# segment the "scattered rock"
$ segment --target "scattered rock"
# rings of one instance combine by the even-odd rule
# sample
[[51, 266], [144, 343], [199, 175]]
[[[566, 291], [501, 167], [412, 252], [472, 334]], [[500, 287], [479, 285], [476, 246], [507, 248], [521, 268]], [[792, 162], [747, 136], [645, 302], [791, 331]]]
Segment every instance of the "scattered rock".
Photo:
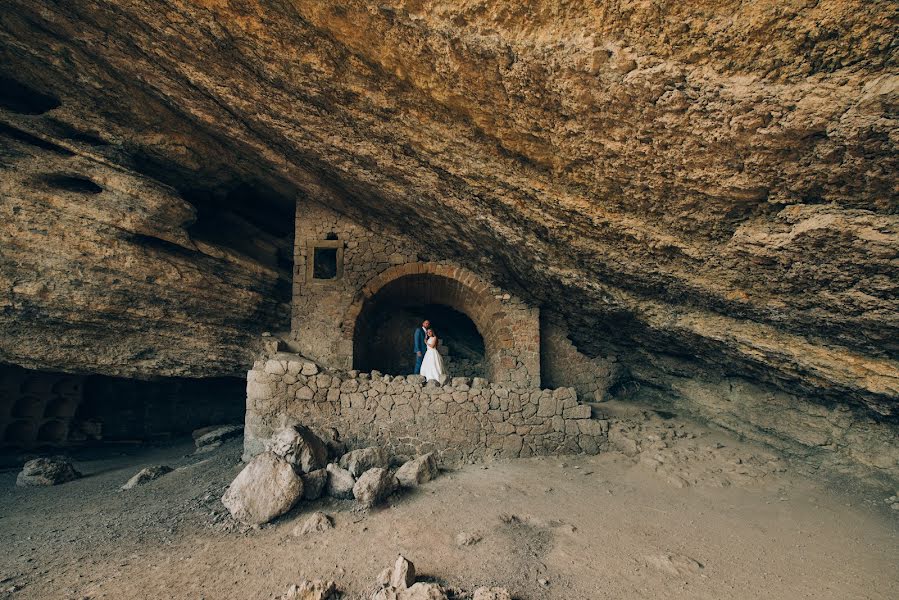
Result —
[[325, 468], [328, 474], [327, 491], [328, 495], [332, 497], [350, 499], [354, 497], [353, 489], [356, 482], [354, 477], [349, 471], [331, 463]]
[[506, 588], [492, 587], [479, 587], [474, 591], [473, 600], [512, 600], [510, 594]]
[[354, 477], [358, 477], [365, 472], [375, 467], [386, 468], [389, 466], [389, 457], [384, 449], [377, 447], [369, 447], [345, 453], [340, 459], [339, 464], [342, 468], [347, 469]]
[[461, 532], [456, 536], [455, 541], [456, 545], [462, 547], [470, 546], [474, 545], [478, 543], [483, 539], [481, 534], [474, 532]]
[[195, 444], [198, 452], [203, 452], [212, 450], [218, 447], [225, 441], [237, 437], [243, 433], [243, 425], [228, 425], [226, 426], [219, 426], [195, 438]]
[[371, 600], [447, 600], [447, 593], [442, 587], [436, 584], [423, 582], [415, 583], [415, 568], [412, 562], [400, 555], [393, 566], [382, 571], [378, 578], [379, 589], [371, 596]]
[[76, 470], [68, 458], [60, 456], [34, 459], [24, 463], [22, 471], [17, 475], [16, 485], [20, 487], [41, 486], [51, 486], [67, 482], [81, 477], [81, 473]]
[[660, 571], [673, 575], [678, 575], [697, 574], [703, 570], [704, 566], [694, 559], [684, 555], [667, 553], [658, 555], [644, 557], [644, 562], [648, 565]]
[[303, 483], [290, 464], [282, 458], [267, 451], [255, 457], [235, 478], [222, 498], [222, 502], [235, 519], [247, 524], [254, 525], [265, 523], [286, 512], [293, 506], [303, 493]]
[[328, 462], [328, 452], [324, 442], [309, 429], [301, 425], [295, 425], [280, 429], [273, 435], [270, 441], [266, 444], [267, 450], [283, 458], [297, 469], [301, 474], [324, 468]]
[[396, 479], [387, 469], [377, 467], [365, 471], [357, 481], [353, 487], [352, 491], [355, 498], [362, 506], [369, 507], [376, 505], [393, 492], [398, 486]]
[[158, 466], [153, 466], [142, 469], [128, 480], [120, 489], [123, 490], [128, 490], [138, 486], [143, 485], [160, 477], [172, 471], [174, 469], [166, 465], [160, 465]]
[[319, 469], [300, 476], [303, 481], [303, 499], [308, 501], [320, 498], [324, 492], [328, 481], [328, 473], [326, 469]]
[[438, 475], [439, 471], [433, 453], [427, 453], [402, 465], [396, 472], [396, 477], [402, 487], [415, 487], [433, 479]]
[[389, 585], [399, 589], [411, 587], [415, 582], [415, 568], [413, 563], [401, 555], [399, 555], [392, 570], [389, 581]]
[[316, 511], [306, 519], [304, 523], [295, 527], [293, 531], [293, 536], [303, 536], [323, 532], [334, 527], [333, 521], [331, 517], [320, 511]]
[[371, 596], [371, 600], [448, 600], [448, 596], [442, 587], [437, 584], [429, 583], [419, 582], [406, 589], [398, 589], [391, 587], [382, 588], [378, 590]]
[[285, 594], [279, 597], [278, 600], [327, 600], [334, 599], [338, 597], [336, 585], [334, 581], [314, 580], [310, 581], [304, 580], [298, 585], [292, 585]]

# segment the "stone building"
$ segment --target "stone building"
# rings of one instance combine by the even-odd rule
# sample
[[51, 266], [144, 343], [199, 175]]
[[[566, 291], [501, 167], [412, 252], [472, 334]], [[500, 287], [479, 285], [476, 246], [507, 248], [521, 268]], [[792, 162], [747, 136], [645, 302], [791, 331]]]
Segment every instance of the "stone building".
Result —
[[[520, 387], [540, 387], [540, 322], [538, 309], [486, 281], [462, 265], [427, 258], [427, 249], [418, 246], [409, 239], [378, 226], [360, 224], [316, 203], [301, 199], [297, 204], [291, 338], [299, 353], [329, 368], [370, 371], [373, 367], [393, 375], [407, 374], [413, 371], [412, 333], [425, 317], [430, 319], [439, 336], [452, 349], [455, 340], [484, 364], [474, 366], [492, 382], [513, 384]], [[453, 374], [476, 376], [479, 372]]]
[[[605, 360], [588, 358], [576, 351], [562, 325], [541, 322], [540, 310], [463, 266], [446, 260], [434, 260], [423, 247], [401, 233], [370, 223], [363, 224], [311, 200], [299, 199], [296, 206], [292, 324], [286, 353], [276, 343], [248, 374], [245, 459], [261, 451], [265, 440], [280, 426], [299, 422], [321, 431], [336, 431], [351, 445], [379, 444], [401, 454], [435, 451], [445, 465], [497, 456], [519, 457], [566, 452], [597, 453], [605, 441], [609, 423], [591, 418], [591, 407], [578, 402], [579, 392], [591, 400], [603, 395], [614, 370]], [[445, 382], [425, 382], [413, 372], [412, 332], [427, 317], [443, 342], [449, 376]], [[555, 389], [541, 389], [541, 383], [550, 383]]]

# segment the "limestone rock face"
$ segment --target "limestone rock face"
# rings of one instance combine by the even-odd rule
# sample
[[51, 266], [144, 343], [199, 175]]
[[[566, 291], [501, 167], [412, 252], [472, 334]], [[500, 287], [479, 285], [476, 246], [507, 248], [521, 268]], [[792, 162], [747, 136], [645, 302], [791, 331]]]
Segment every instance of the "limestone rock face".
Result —
[[728, 2], [578, 3], [540, 0], [526, 7], [510, 1], [330, 2], [215, 4], [175, 0], [160, 11], [156, 2], [99, 3], [11, 0], [0, 28], [0, 235], [5, 241], [0, 260], [0, 360], [35, 368], [139, 376], [240, 374], [252, 359], [254, 335], [286, 328], [293, 198], [308, 196], [358, 220], [404, 231], [439, 256], [470, 264], [534, 305], [556, 307], [580, 350], [592, 356], [614, 352], [639, 384], [674, 369], [670, 357], [691, 357], [689, 370], [743, 377], [827, 403], [838, 400], [891, 419], [899, 406], [899, 313], [896, 106], [899, 96], [894, 3], [857, 0], [824, 3]]
[[248, 524], [255, 525], [265, 523], [290, 510], [302, 495], [303, 489], [302, 481], [288, 462], [268, 451], [255, 457], [235, 478], [222, 498], [222, 502], [235, 519]]
[[58, 485], [81, 477], [80, 473], [75, 469], [70, 460], [64, 457], [36, 458], [25, 463], [22, 470], [17, 476], [16, 485], [21, 487]]

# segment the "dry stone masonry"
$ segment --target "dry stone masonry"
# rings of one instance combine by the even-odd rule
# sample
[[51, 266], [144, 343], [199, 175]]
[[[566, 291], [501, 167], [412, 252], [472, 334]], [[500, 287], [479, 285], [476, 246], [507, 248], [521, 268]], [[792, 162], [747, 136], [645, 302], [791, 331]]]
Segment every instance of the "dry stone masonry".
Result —
[[245, 461], [262, 452], [271, 436], [282, 427], [300, 423], [315, 431], [327, 431], [335, 427], [349, 447], [379, 446], [396, 455], [418, 455], [434, 452], [439, 464], [450, 466], [497, 457], [524, 457], [557, 453], [597, 453], [606, 443], [608, 421], [591, 419], [591, 407], [578, 403], [576, 392], [571, 388], [544, 390], [493, 384], [482, 379], [454, 378], [441, 385], [434, 381], [425, 383], [422, 377], [322, 370], [316, 364], [293, 354], [279, 353], [268, 359], [258, 361], [248, 373], [245, 442]]
[[[366, 346], [373, 333], [369, 319], [379, 303], [400, 306], [414, 300], [419, 305], [437, 304], [450, 307], [466, 315], [473, 321], [484, 341], [488, 374], [491, 381], [511, 383], [516, 386], [540, 386], [540, 334], [539, 311], [472, 272], [449, 261], [426, 261], [426, 248], [414, 244], [411, 239], [385, 227], [369, 228], [316, 203], [300, 199], [297, 203], [296, 218], [291, 340], [301, 354], [329, 367], [348, 370], [358, 368], [372, 350]], [[332, 252], [324, 273], [319, 273], [315, 262], [320, 252]], [[408, 339], [408, 354], [412, 354], [410, 329], [404, 339]]]

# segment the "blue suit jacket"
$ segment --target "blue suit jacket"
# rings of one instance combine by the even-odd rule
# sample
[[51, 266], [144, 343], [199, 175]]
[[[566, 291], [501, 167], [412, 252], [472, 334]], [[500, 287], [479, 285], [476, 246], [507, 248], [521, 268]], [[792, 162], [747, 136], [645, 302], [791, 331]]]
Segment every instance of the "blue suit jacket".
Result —
[[425, 334], [424, 330], [419, 326], [414, 333], [414, 337], [413, 342], [414, 348], [413, 352], [416, 353], [421, 352], [423, 356], [427, 349], [425, 338]]

